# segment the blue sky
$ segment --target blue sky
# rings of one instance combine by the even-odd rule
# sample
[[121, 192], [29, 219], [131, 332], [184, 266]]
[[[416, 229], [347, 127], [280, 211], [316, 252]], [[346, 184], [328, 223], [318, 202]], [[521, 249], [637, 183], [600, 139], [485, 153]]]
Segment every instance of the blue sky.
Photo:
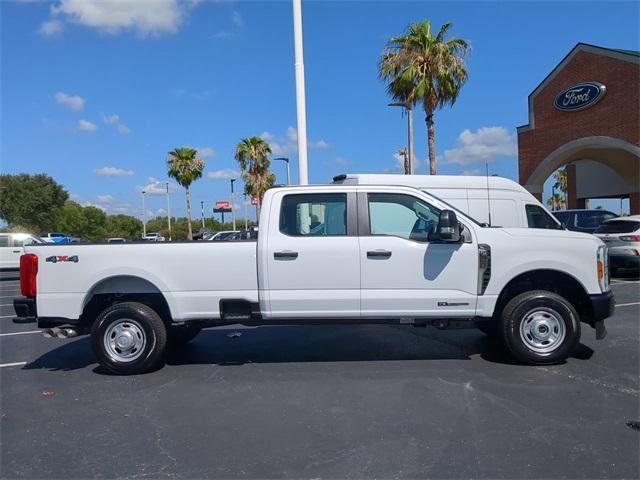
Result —
[[[79, 203], [97, 205], [111, 213], [141, 214], [139, 189], [153, 181], [166, 179], [165, 154], [176, 146], [196, 146], [206, 162], [206, 175], [192, 186], [192, 199], [197, 206], [202, 200], [209, 211], [215, 201], [228, 199], [229, 177], [237, 168], [232, 155], [239, 138], [260, 134], [271, 142], [276, 154], [291, 157], [294, 180], [297, 172], [292, 17], [290, 1], [269, 2], [173, 0], [55, 0], [3, 0], [1, 4], [2, 173], [46, 172], [62, 183]], [[468, 61], [469, 79], [454, 107], [435, 114], [439, 174], [482, 173], [485, 165], [476, 152], [487, 152], [491, 172], [517, 180], [516, 126], [527, 123], [527, 96], [576, 43], [583, 42], [623, 49], [639, 49], [638, 2], [326, 2], [306, 0], [303, 5], [310, 182], [328, 182], [335, 173], [399, 171], [393, 153], [405, 144], [405, 121], [399, 109], [388, 107], [384, 85], [376, 79], [377, 60], [389, 36], [401, 33], [408, 23], [427, 18], [437, 25], [452, 20], [453, 34], [469, 40], [472, 48]], [[422, 112], [415, 112], [415, 138], [418, 173], [426, 173], [426, 134]], [[147, 196], [147, 206], [151, 214], [164, 214], [165, 197]], [[172, 214], [183, 215], [185, 210], [182, 191], [172, 194]], [[273, 168], [282, 184], [286, 180], [284, 165], [277, 161]]]

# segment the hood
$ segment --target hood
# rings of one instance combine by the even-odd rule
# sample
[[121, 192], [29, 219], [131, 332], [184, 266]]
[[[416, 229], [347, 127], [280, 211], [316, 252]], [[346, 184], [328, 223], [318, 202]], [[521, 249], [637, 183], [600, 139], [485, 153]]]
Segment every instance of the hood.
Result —
[[560, 239], [570, 239], [590, 241], [599, 244], [603, 242], [600, 239], [591, 234], [566, 230], [539, 229], [533, 228], [504, 228], [501, 230], [510, 235], [516, 237]]

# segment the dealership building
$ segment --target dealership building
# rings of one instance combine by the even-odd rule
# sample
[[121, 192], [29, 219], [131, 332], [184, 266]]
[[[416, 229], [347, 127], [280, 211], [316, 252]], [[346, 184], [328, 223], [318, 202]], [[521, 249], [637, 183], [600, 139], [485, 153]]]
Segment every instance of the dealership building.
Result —
[[529, 191], [542, 201], [543, 184], [554, 171], [563, 166], [567, 168], [567, 194], [568, 208], [585, 208], [589, 198], [629, 198], [630, 214], [640, 214], [640, 52], [612, 49], [578, 43], [528, 97], [529, 123], [517, 128], [518, 142], [519, 180]]

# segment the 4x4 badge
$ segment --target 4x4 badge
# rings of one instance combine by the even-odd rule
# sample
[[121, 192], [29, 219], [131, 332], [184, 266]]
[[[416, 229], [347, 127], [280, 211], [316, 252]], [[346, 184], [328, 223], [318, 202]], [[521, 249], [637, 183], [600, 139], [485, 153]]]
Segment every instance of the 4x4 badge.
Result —
[[79, 256], [76, 255], [72, 256], [50, 256], [46, 258], [46, 262], [56, 263], [61, 262], [69, 262], [78, 263], [78, 257]]

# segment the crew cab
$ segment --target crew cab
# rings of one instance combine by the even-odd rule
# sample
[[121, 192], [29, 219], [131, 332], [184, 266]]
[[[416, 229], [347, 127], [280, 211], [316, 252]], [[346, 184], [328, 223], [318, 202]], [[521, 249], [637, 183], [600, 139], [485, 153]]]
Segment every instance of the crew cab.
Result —
[[249, 325], [382, 323], [445, 328], [476, 327], [499, 338], [517, 360], [530, 364], [558, 363], [570, 356], [578, 344], [584, 323], [594, 328], [598, 339], [607, 335], [603, 320], [613, 313], [614, 301], [608, 282], [606, 246], [594, 236], [566, 230], [487, 227], [426, 191], [406, 186], [374, 185], [323, 185], [271, 188], [263, 198], [258, 241], [96, 245], [47, 245], [26, 247], [21, 260], [21, 297], [13, 301], [18, 317], [34, 317], [47, 337], [65, 337], [90, 334], [93, 351], [101, 365], [117, 374], [140, 373], [160, 363], [167, 344], [182, 344], [195, 337], [202, 328], [237, 323]]

